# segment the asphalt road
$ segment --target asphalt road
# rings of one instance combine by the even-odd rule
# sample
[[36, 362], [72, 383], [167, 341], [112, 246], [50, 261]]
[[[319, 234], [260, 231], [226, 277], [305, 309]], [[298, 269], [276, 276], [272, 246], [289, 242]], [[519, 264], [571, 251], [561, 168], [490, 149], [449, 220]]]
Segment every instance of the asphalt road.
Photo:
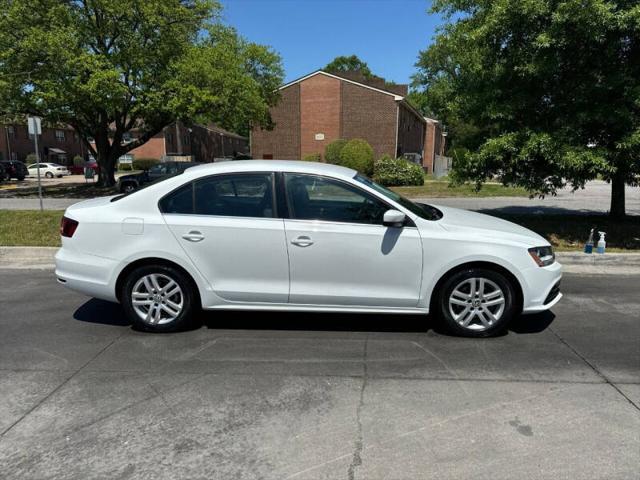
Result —
[[563, 285], [566, 296], [551, 313], [521, 318], [507, 335], [494, 339], [473, 340], [448, 337], [433, 331], [427, 317], [286, 314], [277, 315], [216, 313], [203, 315], [204, 328], [178, 334], [152, 335], [133, 331], [124, 320], [119, 306], [82, 297], [57, 286], [48, 270], [3, 270], [0, 279], [0, 479], [173, 478], [244, 479], [514, 479], [637, 479], [640, 465], [640, 276], [566, 276]]
[[[418, 198], [414, 200], [432, 204], [474, 210], [519, 214], [603, 214], [609, 211], [610, 204], [611, 186], [603, 181], [593, 181], [588, 183], [586, 189], [573, 192], [569, 188], [559, 191], [556, 196], [548, 196], [543, 199], [523, 197], [481, 197]], [[0, 197], [0, 209], [39, 209], [39, 202], [38, 198], [6, 198]], [[640, 187], [634, 187], [626, 186], [626, 211], [628, 215], [640, 215]], [[44, 198], [43, 203], [45, 209], [58, 210], [64, 210], [69, 206], [82, 200], [81, 199], [55, 198]]]

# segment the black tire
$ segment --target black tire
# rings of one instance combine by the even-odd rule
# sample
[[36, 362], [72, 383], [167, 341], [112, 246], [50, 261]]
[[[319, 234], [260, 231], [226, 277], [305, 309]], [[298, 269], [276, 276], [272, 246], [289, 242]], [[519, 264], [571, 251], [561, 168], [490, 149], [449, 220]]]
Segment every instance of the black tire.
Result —
[[[189, 277], [179, 269], [166, 265], [149, 265], [136, 268], [129, 273], [122, 285], [120, 295], [120, 301], [127, 316], [136, 329], [152, 332], [172, 332], [186, 329], [192, 325], [195, 314], [199, 307], [198, 302], [197, 287]], [[143, 319], [133, 305], [133, 291], [139, 281], [152, 274], [158, 275], [160, 281], [164, 281], [166, 277], [173, 281], [180, 287], [181, 292], [182, 307], [179, 314], [172, 319], [162, 319], [156, 322]], [[160, 315], [171, 316], [161, 310]], [[154, 298], [160, 296], [149, 292]], [[138, 289], [137, 298], [142, 295]], [[173, 296], [172, 300], [177, 302], [177, 297]], [[160, 283], [161, 288], [167, 284]], [[165, 307], [158, 303], [160, 309]], [[141, 310], [146, 310], [144, 305]], [[157, 312], [158, 308], [153, 311]]]
[[[506, 276], [494, 270], [486, 268], [470, 268], [455, 272], [446, 278], [439, 289], [434, 302], [435, 314], [440, 324], [447, 332], [459, 336], [479, 338], [499, 335], [507, 329], [510, 323], [519, 313], [516, 292], [516, 288]], [[452, 300], [454, 289], [472, 296], [468, 300], [456, 294]], [[495, 287], [502, 291], [503, 304], [489, 305], [499, 300], [500, 296]], [[477, 294], [482, 278], [483, 294], [480, 298]], [[467, 302], [467, 306], [450, 303], [456, 301]], [[467, 318], [471, 318], [467, 326], [462, 325]], [[471, 294], [473, 284], [476, 295]]]
[[45, 175], [45, 177], [50, 179], [54, 178], [54, 177], [53, 173], [49, 172], [46, 172]]
[[24, 181], [25, 177], [24, 176], [20, 176], [16, 178], [18, 179], [16, 180], [20, 181]]
[[136, 186], [134, 184], [130, 183], [126, 183], [121, 186], [121, 193], [125, 193], [128, 194], [133, 192], [136, 190]]

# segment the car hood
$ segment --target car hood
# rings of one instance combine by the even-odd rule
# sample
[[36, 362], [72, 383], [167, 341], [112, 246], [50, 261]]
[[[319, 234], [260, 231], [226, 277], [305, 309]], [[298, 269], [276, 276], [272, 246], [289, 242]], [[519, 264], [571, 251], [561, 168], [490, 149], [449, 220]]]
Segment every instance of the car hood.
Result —
[[526, 228], [511, 222], [495, 217], [488, 215], [456, 208], [433, 205], [443, 213], [443, 217], [437, 222], [442, 228], [453, 233], [459, 233], [467, 238], [485, 238], [494, 241], [515, 242], [524, 244], [528, 246], [542, 246], [549, 245], [548, 241], [538, 234]]

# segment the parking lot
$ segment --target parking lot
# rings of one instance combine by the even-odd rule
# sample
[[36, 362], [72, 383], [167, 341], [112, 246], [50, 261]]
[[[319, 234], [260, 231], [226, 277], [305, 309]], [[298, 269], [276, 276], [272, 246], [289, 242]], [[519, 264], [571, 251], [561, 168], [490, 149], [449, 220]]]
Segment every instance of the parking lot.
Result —
[[468, 478], [635, 479], [640, 465], [640, 277], [567, 275], [563, 281], [564, 298], [553, 312], [521, 318], [506, 335], [495, 339], [475, 340], [448, 337], [433, 330], [427, 317], [317, 314], [203, 313], [204, 327], [180, 334], [152, 335], [133, 331], [124, 320], [119, 306], [87, 298], [56, 285], [51, 270], [0, 270], [0, 478], [107, 478], [424, 479]]

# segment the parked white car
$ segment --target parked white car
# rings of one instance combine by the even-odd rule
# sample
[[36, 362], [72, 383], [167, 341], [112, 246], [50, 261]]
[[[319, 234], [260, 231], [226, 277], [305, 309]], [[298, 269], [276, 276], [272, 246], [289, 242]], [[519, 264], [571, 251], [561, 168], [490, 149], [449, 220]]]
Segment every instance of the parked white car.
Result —
[[549, 309], [560, 300], [561, 269], [547, 240], [527, 229], [493, 217], [463, 210], [413, 203], [350, 169], [321, 163], [253, 160], [200, 165], [128, 195], [87, 200], [67, 208], [61, 225], [62, 247], [56, 254], [56, 275], [59, 282], [72, 289], [108, 301], [119, 301], [135, 327], [153, 331], [172, 331], [187, 326], [196, 309], [277, 310], [408, 314], [433, 314], [454, 334], [479, 337], [492, 335], [504, 330], [516, 315]]
[[72, 174], [65, 166], [54, 163], [44, 163], [40, 162], [42, 163], [37, 163], [27, 166], [29, 176], [37, 177], [39, 168], [41, 177], [49, 178], [60, 177], [66, 176]]

